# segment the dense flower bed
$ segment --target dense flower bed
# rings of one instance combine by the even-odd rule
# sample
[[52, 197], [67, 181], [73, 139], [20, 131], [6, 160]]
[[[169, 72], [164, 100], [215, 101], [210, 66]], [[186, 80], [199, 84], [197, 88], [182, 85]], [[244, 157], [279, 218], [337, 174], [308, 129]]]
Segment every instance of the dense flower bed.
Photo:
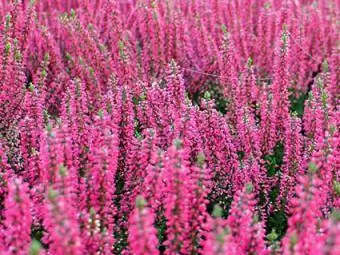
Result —
[[39, 0], [33, 1], [1, 0], [0, 8], [0, 254], [62, 255], [85, 254], [200, 254], [204, 255], [231, 254], [339, 254], [340, 245], [339, 52], [339, 27], [340, 5], [338, 0], [95, 0]]

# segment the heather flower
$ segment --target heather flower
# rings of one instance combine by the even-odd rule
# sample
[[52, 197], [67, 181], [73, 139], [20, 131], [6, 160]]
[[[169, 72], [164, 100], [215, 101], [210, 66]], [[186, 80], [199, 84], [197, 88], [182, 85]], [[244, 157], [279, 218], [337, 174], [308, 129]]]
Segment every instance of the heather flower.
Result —
[[32, 83], [30, 84], [29, 91], [25, 94], [24, 108], [26, 113], [25, 118], [21, 120], [19, 128], [20, 132], [21, 140], [21, 151], [24, 163], [23, 162], [25, 171], [24, 176], [28, 181], [30, 185], [35, 185], [41, 181], [42, 169], [40, 169], [39, 160], [40, 141], [41, 135], [43, 131], [43, 105], [40, 96], [39, 92]]
[[[241, 180], [242, 178], [239, 171], [239, 163], [237, 154], [236, 143], [231, 134], [230, 128], [228, 126], [226, 119], [213, 109], [210, 109], [205, 112], [200, 113], [198, 121], [203, 142], [202, 146], [203, 148], [203, 152], [206, 158], [207, 168], [212, 170], [213, 187], [212, 194], [215, 197], [227, 194], [232, 194], [232, 191], [238, 190], [242, 185]], [[210, 128], [213, 126], [217, 128]]]
[[[0, 1], [0, 210], [1, 253], [23, 254], [223, 254], [266, 254], [270, 253], [299, 254], [333, 254], [338, 248], [338, 222], [334, 217], [340, 204], [339, 189], [339, 152], [338, 61], [338, 3], [334, 0], [255, 1], [251, 0], [227, 1], [208, 0], [204, 1], [105, 0], [99, 1], [62, 0], [48, 1], [16, 1]], [[221, 213], [211, 212], [217, 203], [224, 209]], [[307, 172], [309, 162], [315, 174]], [[268, 243], [264, 240], [265, 229], [267, 234]]]
[[8, 163], [8, 159], [6, 155], [5, 151], [2, 145], [2, 143], [0, 143], [0, 168], [1, 178], [3, 182], [7, 182], [14, 174], [9, 164]]
[[284, 152], [283, 162], [282, 173], [280, 177], [280, 194], [278, 197], [278, 204], [286, 205], [286, 207], [289, 211], [289, 207], [287, 204], [293, 199], [294, 193], [294, 187], [297, 182], [298, 176], [303, 173], [302, 146], [301, 128], [301, 124], [300, 120], [296, 116], [292, 116], [287, 120], [290, 124], [285, 131]]
[[164, 203], [163, 205], [165, 209], [164, 214], [166, 218], [167, 232], [166, 230], [167, 240], [163, 243], [167, 248], [165, 253], [170, 254], [184, 252], [184, 248], [189, 246], [188, 242], [190, 242], [185, 231], [188, 227], [190, 198], [191, 198], [190, 193], [194, 191], [189, 189], [190, 172], [186, 160], [185, 162], [184, 149], [180, 147], [182, 146], [180, 140], [175, 140], [173, 145], [169, 149], [166, 155], [166, 159], [164, 163], [164, 168], [162, 174], [163, 180], [167, 180], [163, 192], [166, 194], [164, 198]]
[[80, 235], [80, 229], [76, 217], [76, 213], [75, 208], [72, 207], [67, 198], [66, 195], [61, 194], [56, 190], [52, 188], [49, 188], [46, 199], [47, 200], [44, 204], [44, 221], [43, 223], [47, 233], [45, 237], [44, 235], [43, 242], [49, 245], [49, 252], [55, 254], [83, 254], [84, 250], [83, 249], [82, 239]]
[[204, 244], [203, 251], [204, 254], [212, 255], [215, 254], [239, 254], [240, 251], [236, 245], [230, 238], [230, 231], [227, 225], [227, 221], [225, 219], [221, 218], [222, 214], [222, 208], [217, 205], [215, 205], [212, 218], [211, 215], [208, 219], [207, 224], [210, 230], [206, 236], [206, 240]]
[[117, 171], [118, 161], [118, 146], [116, 126], [112, 124], [107, 114], [104, 111], [96, 120], [95, 130], [91, 131], [93, 135], [93, 139], [90, 143], [90, 148], [87, 165], [88, 170], [86, 173], [86, 190], [88, 203], [87, 207], [91, 208], [99, 218], [98, 223], [103, 239], [103, 247], [99, 248], [109, 251], [111, 250], [114, 243], [113, 235], [114, 223], [114, 216], [116, 215], [116, 211], [114, 203], [115, 195], [115, 175]]
[[271, 124], [275, 126], [274, 137], [274, 142], [281, 140], [281, 138], [286, 129], [286, 121], [289, 116], [289, 110], [290, 104], [288, 99], [289, 75], [289, 62], [291, 57], [290, 48], [290, 34], [285, 29], [282, 33], [277, 43], [275, 53], [274, 74], [272, 88], [272, 97], [273, 95], [272, 104], [275, 121]]
[[296, 188], [296, 192], [297, 196], [291, 200], [292, 215], [288, 221], [288, 229], [283, 241], [283, 254], [289, 254], [293, 253], [300, 254], [304, 254], [308, 253], [315, 254], [321, 253], [320, 247], [319, 243], [323, 241], [323, 236], [322, 229], [320, 229], [320, 222], [322, 222], [323, 216], [321, 209], [324, 202], [326, 193], [322, 181], [316, 176], [315, 171], [317, 171], [316, 167], [313, 163], [309, 166], [311, 172], [304, 176], [299, 176], [299, 184]]
[[142, 197], [138, 196], [136, 199], [136, 206], [131, 215], [129, 221], [129, 236], [128, 240], [129, 242], [130, 252], [137, 255], [140, 254], [160, 254], [157, 248], [158, 242], [156, 235], [156, 230], [153, 225], [155, 217], [153, 213], [146, 205], [146, 201]]
[[[140, 194], [143, 190], [143, 188], [149, 188], [143, 184], [146, 179], [148, 173], [145, 170], [147, 169], [150, 159], [156, 148], [156, 144], [157, 138], [156, 140], [155, 134], [153, 130], [146, 130], [143, 132], [144, 138], [139, 148], [135, 152], [131, 158], [131, 162], [134, 164], [128, 166], [129, 170], [125, 176], [124, 191], [124, 197], [120, 203], [126, 206], [128, 211], [131, 211], [134, 206], [132, 202], [136, 200], [138, 194]], [[151, 185], [151, 183], [147, 183]]]
[[239, 191], [235, 194], [233, 203], [232, 203], [229, 215], [227, 220], [227, 224], [230, 230], [231, 234], [230, 240], [235, 243], [241, 253], [247, 254], [249, 253], [268, 254], [268, 253], [264, 239], [264, 233], [263, 224], [259, 221], [256, 210], [255, 206], [256, 200], [252, 192], [253, 186], [249, 184], [241, 191]]
[[340, 246], [339, 231], [340, 231], [339, 216], [339, 212], [336, 208], [332, 216], [328, 219], [326, 221], [324, 225], [325, 232], [326, 234], [324, 239], [324, 243], [319, 242], [320, 247], [318, 248], [322, 249], [323, 254], [334, 254], [339, 250]]
[[30, 233], [31, 235], [31, 226], [32, 222], [31, 209], [31, 202], [29, 196], [28, 189], [28, 185], [24, 183], [19, 179], [11, 179], [8, 184], [8, 193], [6, 198], [4, 202], [4, 212], [3, 216], [4, 218], [3, 227], [1, 233], [2, 239], [4, 243], [1, 253], [4, 254], [27, 254], [28, 252], [31, 240]]

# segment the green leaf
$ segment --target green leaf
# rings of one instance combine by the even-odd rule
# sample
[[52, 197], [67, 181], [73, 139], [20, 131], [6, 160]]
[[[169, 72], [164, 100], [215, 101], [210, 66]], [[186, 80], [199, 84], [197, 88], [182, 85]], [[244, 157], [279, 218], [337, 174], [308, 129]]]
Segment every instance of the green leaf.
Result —
[[145, 199], [141, 196], [137, 196], [136, 201], [136, 207], [141, 210], [141, 209], [145, 208], [145, 207], [147, 203]]
[[215, 206], [214, 204], [214, 207], [212, 215], [216, 218], [222, 217], [223, 210], [222, 209], [217, 203]]
[[51, 200], [55, 200], [58, 196], [58, 191], [57, 191], [52, 188], [50, 188], [48, 192], [48, 199]]
[[203, 152], [200, 152], [197, 156], [196, 160], [197, 164], [200, 168], [203, 168], [205, 161], [205, 156]]
[[279, 236], [278, 235], [275, 230], [275, 228], [273, 228], [271, 232], [267, 235], [267, 239], [271, 242], [273, 242], [277, 240]]
[[312, 173], [316, 173], [318, 169], [318, 168], [315, 163], [311, 162], [310, 162], [308, 166], [309, 171]]
[[9, 53], [11, 48], [11, 45], [8, 41], [5, 46], [5, 51], [7, 55]]
[[31, 244], [29, 254], [32, 255], [39, 255], [42, 248], [41, 243], [35, 239], [33, 239]]

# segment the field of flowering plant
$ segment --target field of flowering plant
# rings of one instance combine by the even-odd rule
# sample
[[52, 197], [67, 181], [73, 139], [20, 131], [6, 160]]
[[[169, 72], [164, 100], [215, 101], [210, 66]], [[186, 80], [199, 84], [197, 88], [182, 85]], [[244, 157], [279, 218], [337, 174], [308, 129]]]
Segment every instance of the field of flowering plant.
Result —
[[80, 255], [84, 254], [183, 255], [255, 254], [340, 255], [340, 152], [339, 137], [340, 115], [339, 62], [340, 0], [52, 0], [0, 0], [0, 255]]

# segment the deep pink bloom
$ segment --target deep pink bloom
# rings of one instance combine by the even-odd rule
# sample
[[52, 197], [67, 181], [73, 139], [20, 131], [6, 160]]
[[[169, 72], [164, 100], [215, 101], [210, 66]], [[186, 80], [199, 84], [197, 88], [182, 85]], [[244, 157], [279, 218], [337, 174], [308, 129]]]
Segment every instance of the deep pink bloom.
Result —
[[[65, 254], [255, 254], [281, 253], [290, 254], [333, 254], [338, 247], [338, 223], [335, 216], [340, 205], [339, 90], [338, 18], [340, 7], [338, 0], [244, 0], [230, 1], [214, 0], [166, 1], [144, 0], [104, 0], [0, 1], [0, 226], [1, 232], [0, 253], [25, 254]], [[217, 203], [224, 209], [218, 216], [211, 210]], [[139, 195], [145, 199], [148, 206], [136, 206]], [[282, 227], [279, 238], [274, 235], [278, 223]], [[265, 232], [271, 234], [266, 243]], [[308, 167], [314, 169], [314, 174], [309, 173]]]
[[31, 203], [28, 192], [29, 190], [27, 184], [22, 182], [20, 179], [13, 179], [9, 180], [8, 187], [8, 193], [4, 203], [4, 212], [3, 216], [4, 218], [3, 226], [1, 230], [2, 243], [2, 254], [23, 254], [23, 255], [28, 253], [31, 241], [31, 226], [32, 222], [31, 209]]
[[209, 216], [207, 223], [209, 230], [208, 234], [206, 236], [206, 240], [204, 244], [203, 250], [203, 254], [211, 255], [220, 254], [240, 254], [241, 250], [237, 246], [231, 239], [230, 230], [227, 225], [227, 221], [221, 218], [221, 207], [215, 206], [213, 214], [214, 214], [214, 217]]
[[157, 248], [158, 244], [157, 235], [156, 237], [157, 232], [153, 225], [155, 217], [153, 212], [146, 206], [146, 201], [142, 197], [138, 196], [136, 200], [136, 207], [131, 215], [129, 219], [129, 236], [128, 240], [130, 249], [128, 250], [133, 254], [140, 255], [153, 254], [157, 255], [159, 252]]
[[255, 207], [256, 200], [252, 192], [253, 186], [249, 184], [241, 191], [238, 191], [235, 195], [234, 200], [231, 206], [230, 212], [227, 220], [227, 224], [230, 229], [231, 233], [231, 241], [235, 243], [239, 250], [243, 254], [253, 253], [262, 254], [269, 254], [264, 238], [264, 227], [262, 222], [258, 218], [258, 214]]
[[[297, 197], [292, 198], [292, 215], [289, 219], [287, 232], [283, 240], [283, 254], [289, 254], [295, 253], [298, 254], [321, 254], [323, 245], [323, 236], [322, 223], [323, 217], [321, 209], [326, 197], [325, 186], [319, 178], [313, 172], [299, 178], [299, 184], [296, 188]], [[316, 171], [314, 164], [310, 166], [311, 170], [309, 171]]]
[[58, 255], [61, 254], [83, 254], [84, 250], [84, 245], [82, 241], [82, 237], [80, 234], [80, 229], [77, 221], [75, 208], [70, 204], [69, 200], [64, 194], [60, 194], [60, 192], [52, 188], [51, 187], [48, 191], [46, 199], [47, 201], [44, 205], [44, 220], [43, 224], [47, 232], [43, 239], [44, 243], [48, 244], [50, 253]]

